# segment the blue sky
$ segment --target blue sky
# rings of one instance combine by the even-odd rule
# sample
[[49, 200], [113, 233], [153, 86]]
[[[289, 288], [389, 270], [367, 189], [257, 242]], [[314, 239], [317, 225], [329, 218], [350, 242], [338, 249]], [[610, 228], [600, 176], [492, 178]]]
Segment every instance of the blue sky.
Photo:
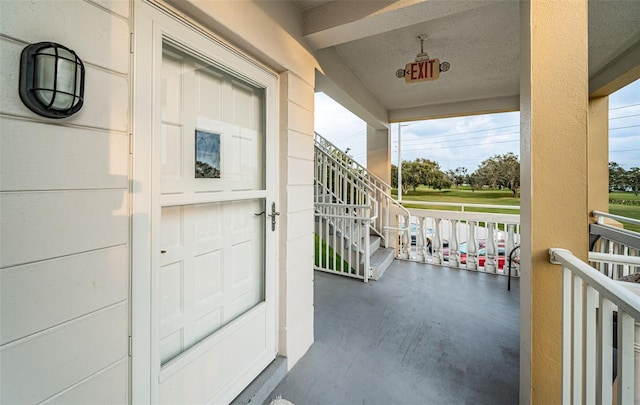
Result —
[[[509, 152], [519, 155], [519, 112], [492, 114], [455, 118], [411, 122], [402, 127], [402, 160], [413, 160], [417, 158], [425, 158], [438, 162], [443, 170], [465, 167], [472, 173], [482, 161], [492, 156]], [[623, 168], [640, 167], [640, 79], [610, 96], [609, 135], [610, 160], [619, 163]], [[315, 130], [342, 149], [350, 148], [350, 154], [362, 164], [366, 164], [366, 126], [364, 122], [324, 94], [316, 92]], [[397, 138], [398, 124], [392, 124], [392, 162], [397, 164]]]

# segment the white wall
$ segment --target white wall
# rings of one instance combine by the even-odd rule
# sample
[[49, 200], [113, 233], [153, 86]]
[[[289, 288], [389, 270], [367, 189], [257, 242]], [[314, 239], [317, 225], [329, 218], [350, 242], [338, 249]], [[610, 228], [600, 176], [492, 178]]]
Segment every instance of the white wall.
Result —
[[[1, 1], [0, 6], [0, 179], [0, 370], [2, 377], [0, 396], [3, 403], [33, 403], [43, 401], [66, 403], [86, 402], [87, 397], [94, 403], [122, 403], [127, 401], [128, 381], [128, 298], [129, 222], [128, 218], [129, 130], [129, 2], [125, 0], [64, 1], [42, 0], [38, 1]], [[86, 70], [85, 103], [83, 109], [71, 118], [56, 121], [39, 117], [24, 106], [18, 97], [19, 55], [27, 44], [41, 41], [57, 42], [74, 50], [84, 61]]]
[[314, 161], [314, 139], [313, 124], [314, 90], [313, 85], [291, 72], [280, 74], [280, 109], [281, 113], [280, 144], [280, 171], [281, 175], [280, 192], [281, 210], [284, 214], [280, 226], [280, 267], [279, 272], [280, 310], [279, 353], [288, 357], [288, 367], [292, 367], [308, 349], [314, 340], [313, 275], [314, 218], [313, 201]]

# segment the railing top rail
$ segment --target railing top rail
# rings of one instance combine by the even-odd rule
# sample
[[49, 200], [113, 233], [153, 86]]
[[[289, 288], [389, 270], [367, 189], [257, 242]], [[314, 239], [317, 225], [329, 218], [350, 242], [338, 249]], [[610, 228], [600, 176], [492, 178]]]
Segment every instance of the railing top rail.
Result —
[[[371, 177], [384, 186], [389, 189], [391, 189], [391, 186], [383, 180], [376, 175], [368, 171], [368, 169], [353, 159], [351, 157], [351, 161], [357, 166], [365, 171], [366, 171], [367, 175]], [[345, 153], [334, 144], [317, 132], [314, 132], [316, 138], [315, 139], [316, 143], [318, 143], [318, 138], [324, 143], [329, 144], [330, 146], [344, 154]]]
[[591, 286], [613, 303], [633, 317], [636, 321], [640, 321], [640, 297], [627, 289], [622, 283], [611, 279], [581, 260], [576, 257], [568, 250], [557, 248], [551, 248], [549, 251], [551, 263], [562, 265], [578, 275], [585, 280]]
[[476, 204], [468, 203], [440, 202], [418, 201], [408, 200], [404, 199], [403, 203], [408, 204], [420, 205], [425, 206], [439, 206], [462, 207], [487, 208], [500, 209], [515, 210], [519, 210], [521, 206], [505, 205]]
[[333, 203], [317, 202], [313, 204], [316, 206], [323, 206], [332, 207], [347, 208], [351, 209], [354, 208], [360, 208], [367, 209], [371, 208], [370, 205], [363, 205], [344, 203]]
[[632, 256], [613, 254], [609, 253], [589, 252], [589, 261], [594, 262], [603, 262], [617, 264], [636, 266], [640, 266], [640, 256]]
[[589, 231], [590, 235], [601, 237], [608, 240], [630, 247], [637, 249], [640, 249], [640, 233], [631, 230], [619, 228], [608, 224], [589, 224]]
[[633, 224], [640, 225], [640, 220], [632, 218], [617, 215], [599, 211], [592, 211], [592, 216], [595, 217], [609, 218]]
[[492, 213], [470, 212], [451, 211], [441, 210], [430, 210], [418, 208], [408, 208], [411, 215], [418, 217], [432, 217], [436, 218], [485, 222], [499, 223], [516, 224], [520, 224], [520, 215], [514, 214], [498, 214]]
[[[330, 159], [336, 164], [346, 171], [349, 172], [349, 168], [346, 168], [340, 161], [336, 159], [325, 151], [319, 148], [316, 149], [322, 153], [322, 154]], [[356, 175], [352, 175], [353, 179], [349, 180], [354, 181], [366, 188], [368, 192], [373, 192], [373, 188]]]

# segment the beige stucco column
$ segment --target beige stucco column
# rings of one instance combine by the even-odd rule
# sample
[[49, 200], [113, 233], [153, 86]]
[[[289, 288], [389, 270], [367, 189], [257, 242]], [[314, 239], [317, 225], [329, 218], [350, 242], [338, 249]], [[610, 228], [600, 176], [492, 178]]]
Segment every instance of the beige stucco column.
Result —
[[389, 129], [377, 129], [370, 125], [367, 125], [367, 169], [381, 179], [391, 185], [391, 145]]
[[561, 404], [561, 325], [562, 309], [561, 268], [550, 263], [548, 249], [552, 247], [566, 248], [585, 261], [587, 257], [588, 235], [587, 175], [588, 171], [588, 91], [587, 0], [563, 1], [521, 1], [521, 100], [521, 180], [522, 184], [521, 211], [522, 242], [521, 317], [521, 382], [520, 404]]
[[608, 96], [592, 98], [589, 102], [588, 143], [588, 212], [595, 210], [608, 212], [608, 203], [609, 175], [608, 162], [609, 158], [608, 137], [608, 129], [609, 107]]

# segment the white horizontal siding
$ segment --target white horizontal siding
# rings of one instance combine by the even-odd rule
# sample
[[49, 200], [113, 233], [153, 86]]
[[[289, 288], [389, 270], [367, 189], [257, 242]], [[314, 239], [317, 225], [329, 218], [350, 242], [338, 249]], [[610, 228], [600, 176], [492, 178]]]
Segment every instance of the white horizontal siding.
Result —
[[0, 250], [0, 269], [17, 265], [128, 243], [128, 219], [127, 194], [125, 190], [93, 190], [91, 191], [71, 191], [31, 193], [0, 193], [0, 236], [2, 243]]
[[[80, 1], [36, 0], [22, 0], [18, 1], [2, 1], [2, 23], [0, 27], [0, 33], [27, 43], [46, 41], [57, 42], [74, 50], [83, 61], [107, 69], [126, 74], [129, 68], [129, 27], [126, 19], [116, 17], [112, 14], [88, 2]], [[12, 70], [20, 66], [16, 63]], [[104, 2], [108, 5], [115, 2]], [[121, 4], [118, 10], [124, 9]]]
[[0, 118], [0, 161], [2, 161], [2, 171], [0, 175], [0, 191], [29, 190], [120, 188], [125, 190], [128, 186], [128, 162], [129, 136], [125, 134], [46, 124], [8, 118]]
[[0, 345], [68, 321], [99, 309], [109, 306], [127, 299], [128, 270], [128, 246], [122, 246], [22, 266], [18, 266], [0, 271], [0, 322], [3, 326], [0, 330]]
[[300, 186], [291, 186], [287, 187], [287, 204], [289, 212], [295, 212], [305, 210], [311, 210], [314, 208], [313, 199], [313, 185], [302, 185]]
[[287, 317], [289, 325], [302, 325], [306, 323], [308, 319], [313, 319], [314, 315], [313, 294], [313, 282], [310, 282], [303, 286], [291, 286], [294, 288], [287, 288], [287, 300], [298, 303], [295, 307], [290, 310]]
[[[35, 403], [47, 400], [53, 403], [126, 403], [128, 399], [128, 363], [127, 352], [129, 328], [128, 294], [129, 264], [129, 104], [129, 22], [130, 4], [128, 0], [0, 1], [0, 197], [0, 375], [0, 396], [2, 403]], [[70, 118], [56, 120], [40, 117], [24, 106], [18, 95], [20, 53], [26, 45], [42, 41], [57, 42], [74, 50], [85, 63], [85, 98], [82, 110]]]
[[[117, 305], [43, 332], [37, 335], [3, 346], [0, 350], [0, 370], [2, 377], [0, 388], [0, 397], [3, 403], [11, 404], [34, 403], [42, 401], [70, 387], [79, 381], [127, 357], [127, 340], [122, 338], [128, 331], [128, 309], [126, 303]], [[91, 397], [87, 397], [84, 403], [91, 403]]]
[[[289, 240], [298, 238], [306, 235], [313, 234], [314, 228], [314, 210], [304, 210], [306, 211], [290, 212], [289, 211], [286, 224]], [[312, 245], [309, 249], [313, 249]]]
[[126, 358], [100, 372], [87, 378], [87, 379], [44, 402], [44, 404], [76, 405], [85, 405], [89, 403], [92, 405], [113, 404], [127, 404], [127, 392], [128, 388], [127, 371], [128, 366]]
[[314, 161], [312, 160], [293, 158], [290, 157], [288, 160], [288, 168], [287, 172], [288, 176], [288, 185], [313, 185]]
[[[84, 105], [80, 111], [70, 118], [61, 120], [45, 119], [30, 111], [21, 101], [18, 93], [20, 55], [24, 46], [19, 43], [0, 38], [0, 69], [3, 73], [0, 77], [0, 86], [3, 90], [0, 94], [0, 114], [22, 117], [52, 123], [64, 123], [81, 126], [126, 132], [128, 128], [129, 97], [127, 80], [126, 76], [103, 70], [94, 66], [86, 65], [85, 80]], [[74, 42], [65, 44], [71, 48]], [[59, 4], [70, 4], [64, 1]], [[6, 19], [3, 15], [3, 24]], [[107, 14], [104, 10], [100, 12]]]
[[[312, 111], [308, 110], [293, 102], [288, 102], [288, 119], [287, 126], [289, 130], [293, 130], [301, 133], [305, 133], [311, 135], [314, 133], [314, 116]], [[311, 151], [311, 157], [313, 152]]]
[[289, 371], [306, 352], [314, 341], [314, 322], [313, 311], [310, 311], [308, 315], [302, 323], [294, 324], [287, 324], [285, 333], [287, 344], [287, 358]]
[[294, 131], [289, 131], [287, 139], [288, 145], [289, 156], [301, 158], [306, 159], [313, 159], [314, 137], [310, 134], [304, 134]]
[[310, 112], [314, 111], [315, 92], [314, 87], [300, 78], [300, 77], [289, 72], [288, 77], [288, 92], [289, 100]]
[[311, 247], [314, 245], [314, 236], [312, 232], [301, 237], [287, 241], [287, 254], [286, 258], [287, 262], [287, 283], [288, 289], [291, 288], [295, 289], [313, 282], [314, 276], [314, 272], [308, 269], [313, 269], [314, 263], [314, 253]]
[[130, 5], [128, 0], [84, 0], [93, 3], [97, 5], [106, 9], [124, 18], [124, 19], [128, 19], [130, 12]]
[[313, 86], [290, 72], [281, 75], [281, 114], [283, 126], [281, 134], [281, 156], [286, 156], [281, 161], [281, 172], [286, 173], [286, 180], [281, 183], [281, 199], [285, 214], [280, 224], [280, 230], [284, 236], [280, 245], [282, 259], [280, 282], [280, 314], [279, 347], [280, 353], [286, 355], [289, 361], [289, 367], [293, 367], [313, 342], [313, 271], [314, 243], [313, 227], [314, 221], [313, 198], [314, 166], [313, 112], [314, 92]]

